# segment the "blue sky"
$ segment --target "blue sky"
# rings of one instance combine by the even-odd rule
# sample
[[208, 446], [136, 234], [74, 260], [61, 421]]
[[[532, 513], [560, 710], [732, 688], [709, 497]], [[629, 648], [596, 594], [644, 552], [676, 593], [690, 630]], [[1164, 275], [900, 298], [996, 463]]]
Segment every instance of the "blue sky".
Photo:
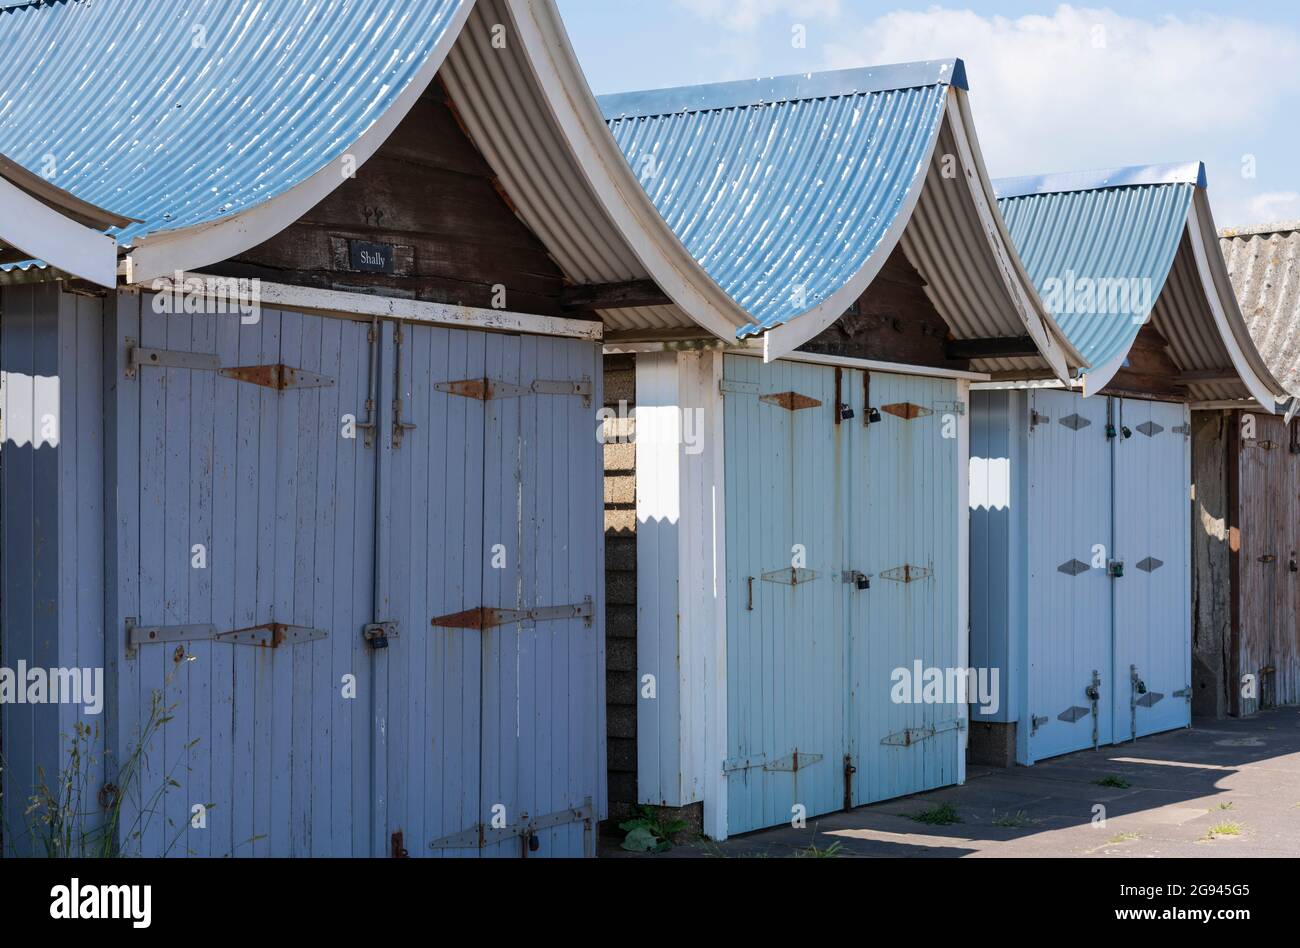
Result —
[[[1295, 78], [1300, 57], [1300, 5], [1295, 0], [1128, 2], [1107, 5], [1010, 2], [929, 3], [858, 0], [559, 0], [573, 43], [593, 88], [599, 93], [934, 58], [962, 57], [966, 62], [978, 134], [991, 175], [1000, 176], [1200, 159], [1206, 162], [1217, 224], [1224, 226], [1300, 219], [1300, 89]], [[795, 48], [795, 26], [804, 27], [806, 47]]]

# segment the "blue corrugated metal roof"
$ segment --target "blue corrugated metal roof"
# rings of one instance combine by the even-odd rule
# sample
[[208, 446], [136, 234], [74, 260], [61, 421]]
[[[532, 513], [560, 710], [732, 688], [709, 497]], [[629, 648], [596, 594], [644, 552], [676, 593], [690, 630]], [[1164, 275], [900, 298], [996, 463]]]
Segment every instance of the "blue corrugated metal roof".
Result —
[[787, 323], [826, 300], [860, 271], [897, 222], [910, 197], [923, 186], [932, 148], [941, 127], [948, 85], [966, 86], [960, 59], [610, 96], [599, 100], [614, 137], [660, 213], [702, 268], [759, 323], [739, 329], [742, 338]]
[[1139, 280], [1152, 305], [1164, 287], [1187, 227], [1193, 192], [1205, 176], [1198, 164], [1016, 179], [995, 182], [1000, 207], [1013, 241], [1031, 278], [1069, 340], [1095, 368], [1104, 366], [1126, 355], [1150, 311], [1113, 313], [1103, 294], [1091, 294], [1095, 306], [1089, 307], [1088, 281]]
[[1059, 173], [999, 179], [994, 184], [999, 199], [1045, 193], [1059, 193], [1145, 185], [1173, 184], [1186, 183], [1202, 188], [1208, 187], [1204, 162], [1190, 162], [1127, 167], [1112, 169]]
[[295, 4], [218, 0], [70, 0], [54, 4], [0, 7], [0, 88], [5, 92], [0, 118], [0, 151], [35, 173], [54, 171], [47, 179], [82, 199], [143, 221], [118, 232], [122, 243], [157, 232], [201, 225], [248, 210], [294, 187], [346, 153], [412, 81], [450, 29], [458, 28], [469, 0], [304, 0]]

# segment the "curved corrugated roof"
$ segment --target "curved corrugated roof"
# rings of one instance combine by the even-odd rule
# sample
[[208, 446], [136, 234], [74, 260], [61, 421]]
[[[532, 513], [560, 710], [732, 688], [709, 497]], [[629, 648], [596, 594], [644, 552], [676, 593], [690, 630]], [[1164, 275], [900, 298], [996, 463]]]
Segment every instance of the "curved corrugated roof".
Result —
[[1187, 385], [1196, 401], [1254, 397], [1269, 408], [1284, 393], [1251, 343], [1215, 244], [1205, 234], [1213, 225], [1205, 185], [1204, 165], [1192, 163], [1012, 179], [995, 182], [1006, 225], [1035, 286], [1060, 326], [1093, 367], [1084, 377], [1086, 394], [1102, 391], [1122, 368], [1140, 331], [1149, 321], [1169, 343], [1170, 355], [1184, 372], [1178, 381]]
[[1300, 221], [1229, 229], [1221, 232], [1221, 249], [1249, 331], [1271, 371], [1293, 396], [1300, 396]]
[[769, 359], [790, 352], [832, 324], [862, 295], [898, 244], [929, 285], [927, 292], [958, 339], [1032, 336], [1046, 359], [1028, 358], [1026, 364], [1050, 367], [1063, 376], [1080, 361], [1040, 306], [997, 215], [965, 103], [965, 69], [959, 59], [614, 95], [598, 100], [618, 146], [654, 204], [699, 266], [751, 317], [736, 333], [741, 338], [762, 334]]
[[[141, 247], [175, 241], [202, 230], [206, 248], [199, 258], [182, 252], [157, 260], [162, 272], [220, 260], [251, 246], [298, 217], [346, 179], [338, 159], [350, 154], [360, 166], [387, 136], [431, 80], [469, 12], [473, 0], [302, 0], [296, 3], [265, 3], [252, 0], [69, 0], [65, 2], [0, 9], [0, 151], [33, 172], [53, 163], [51, 181], [79, 198], [139, 220], [117, 230], [118, 242]], [[148, 252], [133, 255], [143, 272], [151, 269]]]
[[[778, 98], [774, 88], [745, 83], [723, 85], [708, 92], [688, 90], [693, 97], [718, 101], [716, 107], [680, 108], [683, 90], [600, 99], [618, 144], [664, 218], [704, 270], [756, 320], [738, 334], [743, 337], [790, 322], [839, 292], [866, 264], [923, 182], [944, 112], [946, 86], [931, 76], [925, 86], [803, 98], [797, 86]], [[935, 68], [950, 73], [950, 63]]]

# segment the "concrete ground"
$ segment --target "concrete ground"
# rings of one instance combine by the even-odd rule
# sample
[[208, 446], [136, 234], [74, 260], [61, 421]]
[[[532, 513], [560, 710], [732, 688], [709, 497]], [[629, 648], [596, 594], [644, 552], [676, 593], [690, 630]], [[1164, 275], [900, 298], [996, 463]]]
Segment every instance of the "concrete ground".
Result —
[[[782, 827], [750, 834], [718, 844], [703, 840], [684, 844], [657, 858], [813, 856], [822, 853], [852, 857], [1090, 857], [1095, 858], [1300, 856], [1300, 708], [1263, 712], [1253, 719], [1199, 722], [1192, 728], [1010, 770], [972, 768], [966, 784], [811, 819], [803, 830]], [[948, 804], [961, 822], [929, 826], [912, 817]], [[606, 842], [604, 856], [624, 856], [617, 839]], [[1096, 805], [1105, 807], [1105, 826], [1093, 824]]]

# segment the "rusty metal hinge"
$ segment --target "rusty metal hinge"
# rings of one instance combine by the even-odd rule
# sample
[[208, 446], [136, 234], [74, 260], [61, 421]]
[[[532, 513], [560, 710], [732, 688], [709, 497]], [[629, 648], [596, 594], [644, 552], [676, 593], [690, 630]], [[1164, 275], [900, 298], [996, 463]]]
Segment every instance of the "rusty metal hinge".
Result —
[[881, 745], [908, 747], [946, 732], [953, 731], [964, 731], [966, 726], [964, 719], [954, 719], [949, 721], [917, 728], [913, 728], [889, 735], [881, 740]]
[[247, 645], [271, 649], [327, 638], [329, 631], [277, 623], [271, 623], [251, 628], [218, 633], [214, 624], [197, 624], [166, 626], [138, 626], [134, 617], [128, 617], [125, 622], [126, 630], [126, 658], [134, 658], [141, 645], [196, 641], [213, 641], [224, 644]]
[[434, 387], [438, 392], [485, 402], [497, 399], [524, 397], [530, 395], [581, 396], [585, 408], [590, 406], [594, 390], [591, 380], [586, 378], [578, 381], [563, 381], [539, 380], [525, 386], [485, 378], [439, 383]]
[[521, 814], [520, 819], [512, 825], [496, 828], [488, 824], [480, 823], [464, 831], [437, 839], [430, 843], [430, 848], [435, 850], [456, 849], [480, 849], [521, 837], [529, 844], [529, 851], [537, 851], [539, 845], [531, 845], [539, 830], [546, 830], [581, 822], [585, 824], [587, 833], [591, 833], [594, 816], [593, 799], [587, 798], [581, 806], [561, 810], [538, 817], [531, 817], [526, 813]]
[[336, 382], [331, 378], [280, 363], [276, 364], [228, 368], [219, 370], [219, 375], [240, 382], [256, 385], [278, 391], [332, 387]]
[[791, 567], [762, 574], [761, 578], [762, 582], [788, 585], [794, 587], [816, 580], [820, 574], [812, 570]]
[[912, 403], [898, 403], [883, 406], [879, 409], [884, 413], [894, 416], [906, 421], [910, 421], [934, 415], [934, 410]]
[[314, 373], [281, 364], [221, 368], [219, 357], [214, 354], [137, 347], [134, 339], [126, 339], [128, 354], [125, 376], [132, 379], [137, 377], [138, 370], [143, 367], [172, 368], [216, 372], [223, 377], [280, 391], [284, 390], [332, 387], [335, 383], [333, 379]]
[[795, 392], [791, 391], [760, 396], [760, 402], [778, 407], [793, 413], [803, 410], [819, 407], [823, 404], [820, 400]]
[[915, 566], [906, 564], [900, 567], [884, 571], [880, 575], [882, 579], [906, 584], [930, 578], [933, 574], [930, 568]]
[[434, 618], [431, 623], [435, 628], [465, 629], [483, 632], [506, 625], [582, 618], [587, 628], [593, 625], [594, 609], [592, 597], [587, 596], [581, 604], [520, 610], [483, 607], [445, 616]]
[[723, 764], [723, 774], [739, 773], [754, 769], [761, 769], [766, 772], [796, 773], [823, 760], [824, 754], [801, 752], [796, 748], [792, 753], [780, 758], [769, 760], [767, 754], [763, 753], [725, 760]]

